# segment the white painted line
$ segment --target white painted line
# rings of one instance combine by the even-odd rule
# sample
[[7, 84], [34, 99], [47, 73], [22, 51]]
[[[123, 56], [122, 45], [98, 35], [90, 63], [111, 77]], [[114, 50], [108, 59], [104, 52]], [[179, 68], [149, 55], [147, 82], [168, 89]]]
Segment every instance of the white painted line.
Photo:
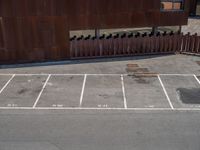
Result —
[[[15, 74], [17, 76], [47, 76], [50, 74], [46, 74], [40, 73], [42, 74]], [[86, 74], [51, 74], [51, 76], [83, 76]], [[0, 76], [9, 76], [14, 75], [12, 74], [0, 74]]]
[[50, 74], [53, 76], [84, 76], [86, 74]]
[[168, 112], [173, 111], [196, 111], [200, 112], [200, 108], [173, 108], [175, 109], [167, 108], [126, 108], [128, 109], [122, 108], [89, 108], [73, 107], [34, 107], [36, 108], [30, 107], [0, 107], [0, 110], [88, 110], [107, 111], [111, 110], [116, 111], [114, 110], [119, 111], [162, 111], [160, 112], [165, 111], [170, 111]]
[[92, 108], [88, 107], [89, 108], [85, 107], [34, 107], [36, 108], [30, 107], [0, 107], [0, 111], [1, 109], [8, 110], [131, 110], [146, 111], [170, 111], [173, 109], [169, 108], [126, 108], [128, 109], [122, 108], [96, 108], [90, 107]]
[[12, 75], [12, 76], [3, 87], [0, 91], [0, 95], [8, 85], [12, 80], [15, 76], [15, 74]]
[[[71, 73], [67, 74], [63, 74], [65, 73], [61, 74], [55, 74], [51, 73], [51, 76], [83, 76], [86, 74], [69, 74]], [[42, 73], [40, 74], [15, 74], [17, 76], [47, 76], [50, 74]], [[164, 76], [193, 76], [193, 74], [159, 74], [157, 75]], [[87, 76], [118, 76], [122, 74], [120, 74], [87, 74]], [[130, 74], [133, 75], [148, 75], [144, 73], [132, 73], [134, 74]], [[0, 75], [5, 76], [10, 76], [14, 74], [1, 74], [0, 74]], [[129, 74], [123, 74], [123, 76], [129, 76]]]
[[197, 81], [200, 85], [200, 80], [198, 79], [196, 75], [194, 75], [194, 77]]
[[[15, 74], [15, 76], [46, 76], [50, 74], [48, 74]], [[2, 76], [10, 76], [14, 74], [12, 74], [0, 74]]]
[[39, 100], [48, 82], [51, 76], [50, 74], [49, 74], [40, 92], [33, 106], [34, 109], [36, 107]]
[[124, 79], [123, 75], [121, 75], [121, 82], [123, 95], [124, 104], [124, 108], [127, 109], [127, 101], [125, 92]]
[[[49, 74], [42, 73], [40, 74], [15, 74], [17, 76], [48, 76]], [[51, 76], [83, 76], [86, 74], [55, 74], [51, 73]], [[87, 74], [87, 76], [118, 76], [122, 74], [120, 74]], [[1, 74], [0, 74], [0, 75], [5, 76], [10, 76], [14, 74]], [[122, 75], [126, 75], [128, 74], [124, 74]]]
[[159, 74], [159, 76], [193, 76], [193, 74]]
[[170, 106], [173, 111], [174, 109], [174, 108], [170, 99], [167, 92], [161, 79], [159, 75], [158, 74], [158, 78], [162, 87], [167, 99]]
[[14, 74], [0, 74], [0, 76], [12, 76]]
[[87, 74], [85, 74], [84, 77], [82, 88], [80, 99], [80, 103], [79, 106], [81, 107], [83, 102], [83, 98], [85, 87], [86, 82], [87, 78]]
[[[122, 74], [86, 74], [89, 76], [120, 76]], [[125, 74], [124, 73], [124, 75], [125, 75]]]

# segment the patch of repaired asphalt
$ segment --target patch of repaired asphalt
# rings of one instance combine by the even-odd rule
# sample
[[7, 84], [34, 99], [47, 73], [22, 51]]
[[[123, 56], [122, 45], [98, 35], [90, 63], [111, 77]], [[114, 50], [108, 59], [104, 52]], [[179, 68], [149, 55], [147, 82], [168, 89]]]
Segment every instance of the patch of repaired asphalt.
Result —
[[181, 101], [186, 104], [200, 104], [200, 88], [193, 88], [189, 89], [185, 88], [179, 88], [176, 90]]

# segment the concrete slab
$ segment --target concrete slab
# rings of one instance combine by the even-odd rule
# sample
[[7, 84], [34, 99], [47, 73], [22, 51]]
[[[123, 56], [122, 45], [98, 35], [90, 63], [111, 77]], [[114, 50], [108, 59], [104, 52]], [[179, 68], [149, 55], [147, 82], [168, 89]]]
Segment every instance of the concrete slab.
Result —
[[198, 107], [199, 109], [200, 105], [200, 104], [196, 104], [193, 102], [199, 99], [200, 99], [200, 95], [195, 93], [200, 90], [200, 86], [199, 84], [193, 76], [161, 76], [161, 78], [168, 94], [170, 99], [172, 103], [175, 108], [182, 108]]
[[51, 77], [45, 88], [39, 101], [38, 102], [37, 107], [77, 107], [79, 106], [80, 98], [82, 87], [84, 77], [82, 76], [51, 76]]
[[49, 110], [41, 111], [27, 111], [24, 110], [20, 111], [11, 111], [6, 113], [0, 110], [0, 150], [57, 150], [56, 147], [60, 150], [200, 150], [200, 145], [199, 141], [200, 137], [200, 131], [199, 124], [200, 126], [199, 112], [179, 112], [175, 111], [165, 112], [161, 111], [155, 112], [147, 111], [149, 112], [122, 111], [86, 111], [88, 110], [70, 111], [65, 110], [63, 111], [47, 111]]
[[45, 65], [47, 66], [42, 66], [37, 64], [37, 66], [33, 67], [14, 68], [10, 68], [0, 69], [0, 73], [4, 74], [9, 73], [17, 74], [18, 73], [22, 74], [25, 73], [25, 74], [30, 73], [40, 73], [55, 74], [53, 73], [61, 74], [65, 73], [80, 74], [80, 73], [87, 74], [125, 74], [129, 73], [127, 69], [127, 65], [130, 64], [136, 64], [141, 68], [148, 68], [148, 71], [151, 72], [163, 74], [200, 74], [200, 67], [197, 63], [197, 61], [200, 61], [200, 57], [195, 56], [177, 55], [161, 56], [155, 55], [157, 56], [137, 56], [125, 58], [117, 58], [97, 59], [87, 60], [73, 61], [70, 63], [65, 62], [65, 63], [60, 62], [59, 66], [59, 62], [55, 65], [51, 65], [51, 63]]
[[9, 80], [12, 76], [8, 76], [0, 75], [0, 91]]
[[88, 75], [87, 80], [85, 87], [85, 91], [83, 97], [83, 107], [97, 107], [102, 108], [100, 107], [107, 108], [124, 108], [124, 103], [120, 76], [89, 76]]
[[126, 76], [124, 77], [126, 96], [127, 100], [127, 104], [129, 108], [170, 108], [170, 106], [163, 91], [159, 81], [157, 77], [142, 77]]
[[13, 79], [4, 90], [1, 94], [0, 97], [0, 107], [32, 107], [38, 95], [42, 88], [44, 81], [45, 83], [46, 77], [47, 76], [15, 76]]

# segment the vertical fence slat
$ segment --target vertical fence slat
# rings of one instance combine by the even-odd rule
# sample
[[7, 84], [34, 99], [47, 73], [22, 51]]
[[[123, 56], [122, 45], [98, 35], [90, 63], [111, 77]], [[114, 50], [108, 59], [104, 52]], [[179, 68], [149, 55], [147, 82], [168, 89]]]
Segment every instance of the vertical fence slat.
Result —
[[200, 53], [200, 36], [198, 36], [198, 49], [197, 53]]
[[194, 36], [194, 48], [193, 49], [194, 53], [197, 53], [198, 51], [198, 37], [196, 33]]

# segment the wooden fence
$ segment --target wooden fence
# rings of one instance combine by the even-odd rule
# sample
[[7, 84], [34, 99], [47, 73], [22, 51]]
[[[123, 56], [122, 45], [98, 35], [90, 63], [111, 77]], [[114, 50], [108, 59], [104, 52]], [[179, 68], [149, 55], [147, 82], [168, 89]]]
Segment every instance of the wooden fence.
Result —
[[182, 47], [180, 51], [182, 53], [198, 54], [200, 54], [200, 36], [196, 35], [198, 34], [190, 35], [190, 33], [187, 34], [181, 37], [182, 40], [181, 45], [182, 43]]
[[200, 53], [200, 37], [196, 35], [198, 34], [192, 35], [189, 33], [185, 35], [176, 33], [172, 33], [168, 34], [164, 34], [150, 35], [145, 34], [141, 35], [132, 35], [112, 36], [96, 38], [94, 36], [93, 38], [87, 37], [86, 38], [82, 37], [77, 38], [75, 37], [70, 40], [70, 50], [71, 58], [85, 58], [100, 57], [113, 56], [140, 55], [153, 54], [176, 53], [181, 52]]

